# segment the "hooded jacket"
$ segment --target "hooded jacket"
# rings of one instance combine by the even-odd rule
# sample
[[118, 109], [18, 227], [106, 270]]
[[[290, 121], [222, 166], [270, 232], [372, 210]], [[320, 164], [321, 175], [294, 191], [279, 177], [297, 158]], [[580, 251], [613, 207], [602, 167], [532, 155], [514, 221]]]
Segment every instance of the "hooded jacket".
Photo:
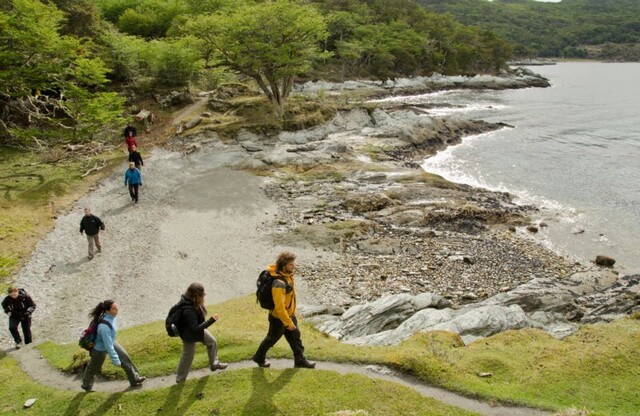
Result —
[[196, 307], [192, 301], [187, 299], [182, 295], [179, 303], [181, 311], [181, 315], [177, 325], [179, 334], [181, 339], [186, 342], [204, 342], [204, 330], [213, 324], [215, 321], [212, 316], [207, 320], [205, 320], [205, 315], [206, 311], [202, 308]]
[[276, 264], [272, 264], [267, 267], [268, 273], [273, 277], [278, 276], [285, 279], [290, 287], [289, 291], [287, 291], [287, 285], [279, 279], [274, 279], [272, 286], [272, 295], [275, 307], [271, 312], [271, 315], [280, 320], [287, 327], [294, 325], [291, 317], [295, 315], [296, 309], [296, 302], [295, 283], [293, 274], [287, 274], [283, 272], [276, 272]]
[[6, 296], [2, 302], [2, 306], [5, 313], [8, 314], [11, 312], [11, 316], [19, 319], [26, 316], [30, 316], [33, 312], [35, 310], [36, 306], [34, 302], [24, 289], [18, 289], [18, 297], [14, 299], [10, 296]]

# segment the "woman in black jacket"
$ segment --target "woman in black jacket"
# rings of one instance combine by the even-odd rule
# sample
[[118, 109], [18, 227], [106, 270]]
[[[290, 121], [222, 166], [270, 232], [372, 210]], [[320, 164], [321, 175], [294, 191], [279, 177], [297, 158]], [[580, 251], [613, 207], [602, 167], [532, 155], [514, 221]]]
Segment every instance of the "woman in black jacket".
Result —
[[195, 354], [196, 343], [201, 342], [206, 346], [209, 360], [209, 367], [211, 371], [222, 370], [228, 367], [228, 364], [219, 362], [217, 355], [217, 343], [213, 335], [206, 329], [219, 319], [218, 314], [213, 314], [207, 321], [205, 318], [207, 312], [204, 303], [205, 292], [203, 285], [196, 283], [192, 283], [181, 298], [180, 305], [181, 315], [177, 325], [180, 337], [183, 344], [183, 348], [177, 371], [176, 382], [180, 383], [186, 380], [189, 371]]
[[9, 316], [9, 329], [15, 341], [15, 348], [19, 350], [22, 340], [17, 326], [21, 325], [24, 336], [24, 343], [29, 345], [32, 341], [31, 326], [31, 315], [36, 307], [34, 302], [24, 289], [19, 289], [12, 286], [7, 289], [8, 294], [2, 302], [3, 311]]

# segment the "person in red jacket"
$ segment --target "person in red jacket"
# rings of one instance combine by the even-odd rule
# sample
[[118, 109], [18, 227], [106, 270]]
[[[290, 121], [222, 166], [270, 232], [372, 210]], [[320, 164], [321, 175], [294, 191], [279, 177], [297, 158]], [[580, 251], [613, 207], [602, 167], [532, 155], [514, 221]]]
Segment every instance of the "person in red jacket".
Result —
[[129, 153], [131, 153], [137, 146], [136, 138], [132, 131], [129, 131], [128, 135], [125, 139], [125, 143], [127, 147]]

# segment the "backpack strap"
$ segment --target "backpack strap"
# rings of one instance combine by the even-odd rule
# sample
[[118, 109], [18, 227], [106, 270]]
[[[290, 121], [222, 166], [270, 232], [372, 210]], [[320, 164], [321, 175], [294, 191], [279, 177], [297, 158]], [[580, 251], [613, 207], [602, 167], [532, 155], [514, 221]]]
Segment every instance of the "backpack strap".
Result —
[[108, 320], [100, 319], [97, 326], [96, 325], [96, 334], [97, 332], [97, 327], [100, 324], [105, 324], [112, 330], [114, 329], [110, 322], [106, 321]]
[[273, 280], [272, 285], [272, 287], [274, 287], [276, 282], [274, 281], [278, 280], [284, 283], [285, 287], [285, 291], [288, 295], [292, 289], [292, 286], [288, 284], [288, 283], [284, 277], [280, 276], [272, 276]]

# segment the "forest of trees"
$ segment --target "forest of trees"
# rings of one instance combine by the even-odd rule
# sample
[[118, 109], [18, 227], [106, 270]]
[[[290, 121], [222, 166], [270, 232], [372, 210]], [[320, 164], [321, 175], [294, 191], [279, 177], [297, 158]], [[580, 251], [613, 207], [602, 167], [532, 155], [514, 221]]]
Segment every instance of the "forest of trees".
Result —
[[93, 140], [110, 133], [110, 128], [122, 125], [125, 106], [124, 91], [141, 96], [163, 89], [193, 87], [207, 90], [240, 77], [254, 80], [273, 104], [277, 114], [291, 90], [293, 81], [320, 77], [339, 80], [356, 77], [381, 78], [438, 73], [465, 74], [500, 71], [512, 54], [508, 43], [492, 32], [460, 24], [450, 17], [429, 12], [409, 0], [18, 0], [4, 0], [0, 6], [0, 145], [31, 146], [45, 142], [80, 142]]
[[539, 2], [530, 0], [416, 0], [426, 9], [440, 13], [448, 13], [461, 23], [477, 26], [496, 33], [513, 43], [515, 57], [550, 57], [585, 58], [624, 61], [640, 61], [640, 0], [563, 0], [557, 3]]

